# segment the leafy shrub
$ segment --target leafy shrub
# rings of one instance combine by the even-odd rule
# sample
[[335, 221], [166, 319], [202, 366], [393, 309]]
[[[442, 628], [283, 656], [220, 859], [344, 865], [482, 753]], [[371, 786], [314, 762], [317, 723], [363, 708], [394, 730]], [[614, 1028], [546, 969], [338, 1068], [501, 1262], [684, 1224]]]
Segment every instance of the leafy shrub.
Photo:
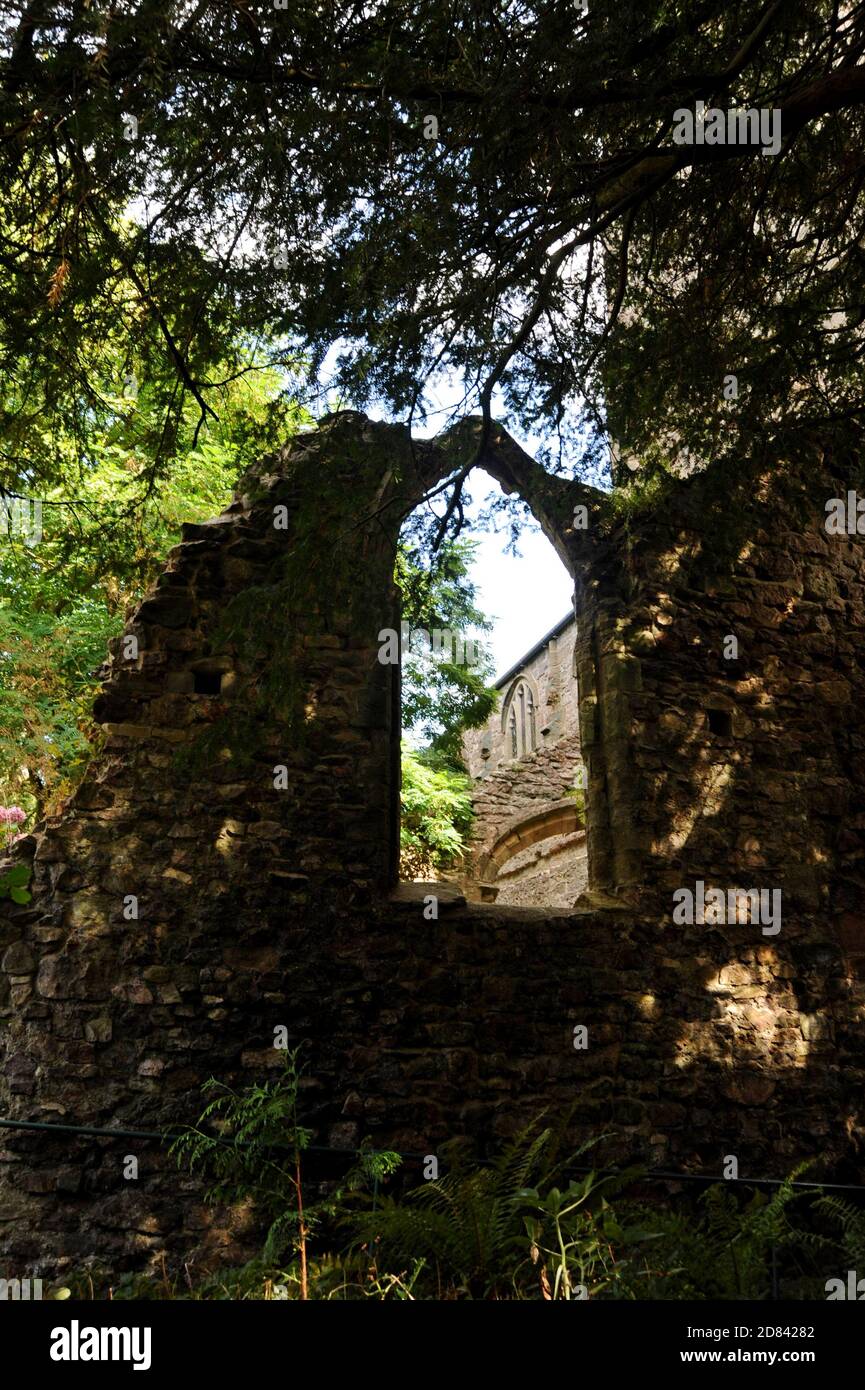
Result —
[[[626, 1274], [624, 1295], [644, 1298], [731, 1300], [760, 1300], [771, 1296], [773, 1258], [806, 1246], [804, 1231], [791, 1223], [789, 1209], [793, 1203], [817, 1195], [792, 1185], [807, 1165], [801, 1165], [770, 1196], [741, 1184], [717, 1184], [703, 1191], [694, 1208], [625, 1203], [622, 1213], [652, 1227], [654, 1236], [650, 1252], [632, 1284], [630, 1271]], [[743, 1202], [743, 1191], [750, 1194]]]
[[473, 816], [469, 776], [457, 770], [441, 755], [429, 750], [417, 751], [404, 744], [402, 752], [402, 771], [400, 841], [400, 872], [404, 879], [433, 878], [439, 870], [452, 868], [463, 853]]
[[[785, 1297], [823, 1299], [825, 1273], [837, 1274], [839, 1267], [865, 1268], [865, 1211], [818, 1190], [793, 1186], [804, 1164], [768, 1196], [739, 1183], [717, 1183], [696, 1198], [634, 1195], [645, 1175], [638, 1167], [605, 1173], [584, 1162], [602, 1135], [569, 1152], [562, 1143], [568, 1117], [556, 1128], [542, 1126], [541, 1116], [486, 1161], [474, 1157], [463, 1143], [444, 1147], [439, 1155], [443, 1176], [405, 1189], [384, 1189], [401, 1162], [398, 1154], [361, 1148], [345, 1180], [312, 1203], [305, 1199], [302, 1162], [312, 1134], [297, 1119], [298, 1051], [287, 1054], [284, 1074], [238, 1093], [212, 1080], [205, 1089], [213, 1095], [196, 1126], [173, 1142], [179, 1161], [212, 1177], [211, 1200], [253, 1201], [268, 1233], [260, 1256], [243, 1266], [193, 1283], [186, 1268], [175, 1280], [131, 1277], [114, 1286], [114, 1297], [424, 1300], [496, 1299], [557, 1301], [577, 1298], [705, 1300], [768, 1299], [783, 1281]], [[815, 1255], [831, 1260], [824, 1270], [815, 1263]]]
[[560, 1159], [561, 1130], [541, 1127], [538, 1119], [512, 1139], [489, 1164], [477, 1164], [456, 1150], [450, 1171], [442, 1178], [424, 1183], [400, 1198], [386, 1196], [373, 1212], [360, 1214], [352, 1221], [358, 1238], [376, 1252], [376, 1260], [384, 1269], [396, 1269], [420, 1257], [435, 1275], [437, 1288], [447, 1287], [453, 1297], [571, 1299], [580, 1284], [588, 1295], [599, 1292], [614, 1275], [611, 1245], [603, 1227], [611, 1211], [609, 1197], [633, 1177], [633, 1172], [603, 1176], [593, 1170], [559, 1189], [558, 1179], [599, 1140], [590, 1140], [565, 1160]]
[[27, 887], [31, 874], [31, 868], [29, 864], [19, 863], [0, 873], [0, 899], [9, 898], [16, 904], [25, 904], [30, 901], [31, 895]]

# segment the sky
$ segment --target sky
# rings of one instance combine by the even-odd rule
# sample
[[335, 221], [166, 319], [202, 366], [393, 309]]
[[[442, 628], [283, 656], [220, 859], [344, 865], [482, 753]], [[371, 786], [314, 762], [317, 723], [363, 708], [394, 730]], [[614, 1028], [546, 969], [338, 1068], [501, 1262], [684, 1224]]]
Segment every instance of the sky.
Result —
[[[521, 558], [504, 553], [509, 534], [473, 532], [469, 526], [466, 531], [478, 542], [471, 578], [477, 586], [477, 605], [495, 624], [485, 640], [494, 657], [497, 678], [516, 662], [542, 636], [572, 609], [573, 581], [548, 540], [538, 528], [523, 531], [519, 544]], [[467, 510], [468, 519], [484, 502], [484, 491], [476, 484], [477, 503]], [[494, 494], [500, 490], [491, 479], [487, 492]]]

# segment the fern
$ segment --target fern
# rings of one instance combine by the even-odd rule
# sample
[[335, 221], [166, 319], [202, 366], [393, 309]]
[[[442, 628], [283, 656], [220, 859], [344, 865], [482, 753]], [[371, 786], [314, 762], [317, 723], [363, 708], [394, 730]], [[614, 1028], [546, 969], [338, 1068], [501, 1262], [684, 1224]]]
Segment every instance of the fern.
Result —
[[299, 1048], [286, 1053], [282, 1075], [274, 1080], [254, 1084], [241, 1093], [212, 1078], [203, 1085], [203, 1093], [212, 1097], [204, 1107], [197, 1125], [185, 1131], [172, 1142], [170, 1153], [192, 1173], [200, 1172], [212, 1180], [206, 1194], [208, 1201], [234, 1203], [251, 1199], [269, 1226], [264, 1249], [269, 1257], [276, 1258], [298, 1238], [297, 1207], [300, 1194], [300, 1155], [311, 1141], [312, 1132], [297, 1123], [297, 1095], [301, 1071], [297, 1063]]
[[[172, 1142], [170, 1151], [180, 1164], [211, 1179], [207, 1200], [234, 1203], [251, 1200], [268, 1227], [260, 1262], [266, 1267], [276, 1265], [288, 1250], [299, 1254], [301, 1298], [308, 1297], [308, 1244], [324, 1217], [334, 1216], [344, 1195], [340, 1188], [311, 1207], [303, 1201], [302, 1154], [310, 1146], [312, 1131], [298, 1123], [297, 1102], [302, 1068], [297, 1064], [301, 1047], [286, 1052], [282, 1074], [274, 1080], [250, 1085], [242, 1094], [211, 1078], [202, 1089], [212, 1097], [204, 1107], [197, 1125], [187, 1129]], [[345, 1182], [349, 1191], [392, 1174], [401, 1162], [400, 1155], [389, 1151], [377, 1151], [365, 1146]]]
[[772, 1251], [789, 1251], [809, 1245], [809, 1234], [791, 1223], [789, 1209], [794, 1201], [814, 1197], [816, 1190], [798, 1190], [792, 1185], [809, 1165], [801, 1164], [769, 1196], [755, 1190], [745, 1205], [741, 1205], [739, 1185], [721, 1184], [710, 1187], [699, 1199], [700, 1214], [696, 1221], [686, 1214], [643, 1207], [635, 1208], [641, 1217], [652, 1222], [658, 1237], [651, 1258], [639, 1276], [642, 1297], [729, 1300], [743, 1299], [764, 1300], [770, 1296]]
[[[559, 1152], [567, 1119], [557, 1129], [541, 1128], [542, 1115], [514, 1137], [486, 1167], [471, 1163], [460, 1150], [451, 1151], [452, 1171], [407, 1193], [401, 1200], [387, 1196], [376, 1209], [350, 1217], [358, 1241], [376, 1250], [376, 1257], [388, 1266], [423, 1259], [442, 1282], [473, 1298], [521, 1296], [544, 1287], [544, 1266], [538, 1264], [543, 1223], [530, 1214], [533, 1205], [554, 1190], [553, 1180], [598, 1140], [588, 1141], [574, 1154], [560, 1161]], [[586, 1200], [591, 1194], [597, 1202], [600, 1188], [617, 1180], [592, 1174], [584, 1183]], [[597, 1230], [591, 1229], [591, 1242], [598, 1243]], [[633, 1174], [621, 1175], [622, 1183]]]
[[865, 1270], [865, 1209], [853, 1205], [847, 1201], [831, 1195], [823, 1195], [814, 1204], [814, 1210], [828, 1218], [831, 1224], [839, 1230], [841, 1249], [851, 1268]]

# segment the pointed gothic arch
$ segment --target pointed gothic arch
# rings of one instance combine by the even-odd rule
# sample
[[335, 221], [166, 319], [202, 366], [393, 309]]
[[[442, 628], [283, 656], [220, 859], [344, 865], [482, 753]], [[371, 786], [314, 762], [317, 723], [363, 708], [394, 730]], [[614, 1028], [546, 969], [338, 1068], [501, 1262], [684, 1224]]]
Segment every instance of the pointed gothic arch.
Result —
[[539, 746], [538, 722], [539, 694], [535, 681], [527, 675], [521, 674], [512, 683], [502, 704], [501, 727], [507, 738], [510, 755], [515, 759], [525, 757]]

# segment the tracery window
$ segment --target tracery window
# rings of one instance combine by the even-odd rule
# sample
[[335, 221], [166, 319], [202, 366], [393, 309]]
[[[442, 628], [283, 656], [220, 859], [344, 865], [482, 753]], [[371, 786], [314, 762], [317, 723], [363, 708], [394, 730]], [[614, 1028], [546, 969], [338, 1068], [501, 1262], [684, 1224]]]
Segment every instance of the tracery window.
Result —
[[532, 691], [525, 679], [520, 679], [513, 688], [509, 700], [510, 711], [508, 721], [510, 741], [510, 754], [512, 758], [523, 757], [538, 745], [536, 708]]

